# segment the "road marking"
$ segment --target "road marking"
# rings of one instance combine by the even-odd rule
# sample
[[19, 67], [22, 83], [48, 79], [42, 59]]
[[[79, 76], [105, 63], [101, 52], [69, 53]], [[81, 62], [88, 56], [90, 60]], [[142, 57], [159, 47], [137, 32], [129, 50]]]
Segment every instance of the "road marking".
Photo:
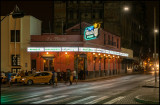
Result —
[[84, 104], [94, 104], [105, 99], [110, 98], [108, 96], [104, 96], [102, 97], [101, 97], [95, 100], [91, 101], [87, 103]]
[[[35, 97], [37, 98], [25, 99], [27, 100], [18, 101], [18, 103], [22, 103], [26, 102], [35, 101], [39, 99], [41, 99], [41, 97]], [[53, 95], [45, 95], [44, 98], [54, 97], [53, 96]], [[42, 96], [42, 98], [43, 98], [43, 97]]]
[[74, 99], [81, 97], [83, 96], [75, 96], [73, 97], [72, 97], [61, 100], [56, 101], [51, 103], [46, 103], [49, 104], [56, 104], [60, 103]]
[[70, 103], [66, 103], [69, 104], [75, 104], [89, 99], [97, 97], [95, 96], [91, 96], [89, 97], [88, 97], [81, 99], [77, 101], [74, 101]]
[[1, 96], [1, 97], [5, 98], [5, 97], [17, 95], [18, 94], [11, 94], [13, 95], [9, 95]]
[[114, 99], [103, 104], [112, 104], [124, 98], [125, 97], [121, 96], [119, 97]]
[[[5, 101], [2, 102], [8, 102], [17, 100], [29, 98], [37, 96], [40, 96], [38, 95], [31, 95], [33, 96], [25, 97], [24, 97], [13, 99]], [[15, 97], [14, 96], [14, 98], [15, 98]]]
[[67, 95], [64, 95], [60, 96], [52, 98], [39, 101], [33, 102], [31, 103], [33, 104], [37, 104], [42, 103], [48, 101], [57, 99], [69, 96]]

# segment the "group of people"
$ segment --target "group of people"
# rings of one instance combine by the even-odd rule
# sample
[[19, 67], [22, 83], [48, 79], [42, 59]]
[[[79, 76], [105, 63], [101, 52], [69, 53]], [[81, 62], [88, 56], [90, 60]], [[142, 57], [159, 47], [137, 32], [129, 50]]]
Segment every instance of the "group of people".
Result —
[[[65, 84], [68, 82], [70, 83], [71, 86], [73, 81], [74, 82], [77, 84], [78, 80], [78, 76], [76, 72], [76, 71], [67, 70], [67, 72], [61, 71], [63, 72], [57, 72], [54, 70], [52, 70], [52, 82], [54, 86], [54, 83], [57, 87], [57, 84], [58, 80], [63, 80]], [[2, 70], [1, 75], [1, 79], [5, 77], [7, 78], [7, 83], [8, 81], [9, 86], [11, 86], [11, 76], [13, 76], [13, 74], [17, 75], [18, 76], [25, 77], [23, 76], [28, 76], [35, 73], [36, 71], [33, 70], [29, 71], [25, 70], [27, 71], [21, 70], [20, 72], [16, 73], [12, 73], [9, 71], [6, 73], [5, 74]], [[80, 78], [81, 80], [81, 75]]]
[[[72, 73], [69, 69], [66, 73], [64, 71], [59, 74], [60, 81], [62, 78], [65, 83], [66, 84], [69, 80], [70, 85], [72, 85], [72, 82], [75, 81], [77, 85], [78, 77], [76, 73], [76, 71], [72, 71]], [[55, 83], [57, 87], [58, 78], [56, 77], [58, 77], [57, 72], [56, 73], [54, 69], [52, 72], [52, 80], [53, 86]]]
[[9, 71], [5, 73], [3, 70], [1, 73], [1, 82], [2, 80], [2, 79], [6, 79], [5, 82], [7, 82], [10, 87], [11, 85], [11, 76], [15, 76], [15, 75], [23, 77], [26, 76], [30, 76], [28, 75], [35, 73], [33, 71], [29, 71], [25, 70], [27, 71], [22, 70], [17, 73], [13, 73]]

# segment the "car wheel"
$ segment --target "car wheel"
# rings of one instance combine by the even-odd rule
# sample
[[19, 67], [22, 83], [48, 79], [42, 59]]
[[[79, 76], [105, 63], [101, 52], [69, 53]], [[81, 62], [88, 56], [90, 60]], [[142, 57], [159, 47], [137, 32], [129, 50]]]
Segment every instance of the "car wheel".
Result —
[[52, 79], [51, 81], [50, 79], [49, 84], [53, 84]]
[[32, 80], [28, 80], [27, 83], [28, 85], [32, 85], [33, 83], [33, 81]]

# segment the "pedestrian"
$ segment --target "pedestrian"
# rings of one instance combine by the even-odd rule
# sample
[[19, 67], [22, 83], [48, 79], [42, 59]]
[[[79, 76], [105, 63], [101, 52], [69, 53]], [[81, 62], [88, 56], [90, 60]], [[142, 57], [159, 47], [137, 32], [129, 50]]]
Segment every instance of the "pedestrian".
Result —
[[54, 86], [54, 82], [55, 82], [54, 80], [55, 76], [54, 78], [55, 75], [54, 74], [55, 72], [53, 68], [52, 75], [52, 82]]
[[72, 85], [73, 77], [73, 72], [71, 72], [70, 75], [70, 80], [69, 78], [70, 84], [71, 85]]
[[62, 70], [63, 80], [65, 83], [66, 85], [66, 73], [63, 71]]
[[54, 81], [56, 84], [57, 87], [57, 80], [58, 82], [57, 77], [57, 72], [54, 72]]
[[12, 86], [11, 85], [11, 75], [12, 75], [10, 71], [8, 71], [7, 75], [8, 83], [8, 87]]
[[76, 70], [74, 70], [73, 73], [73, 79], [76, 83], [77, 85], [77, 81], [78, 77], [76, 73]]
[[65, 85], [70, 79], [70, 70], [68, 69], [67, 71]]
[[25, 76], [28, 76], [28, 71], [26, 69]]

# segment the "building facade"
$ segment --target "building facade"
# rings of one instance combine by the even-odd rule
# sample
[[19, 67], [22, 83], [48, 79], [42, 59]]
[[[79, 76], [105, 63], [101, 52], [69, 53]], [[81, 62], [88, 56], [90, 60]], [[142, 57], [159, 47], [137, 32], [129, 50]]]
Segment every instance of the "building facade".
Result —
[[[30, 36], [34, 34], [34, 35], [39, 34], [37, 35], [41, 34], [41, 21], [32, 16], [24, 16], [23, 18], [13, 19], [12, 16], [7, 16], [1, 23], [1, 71], [7, 72], [9, 71], [14, 72], [18, 72], [21, 70], [30, 70], [31, 68], [31, 58], [29, 53], [27, 53], [26, 49], [29, 45], [30, 47]], [[1, 16], [1, 20], [3, 17], [4, 16]], [[15, 32], [15, 27], [16, 29], [16, 35]]]
[[124, 73], [131, 73], [133, 68], [132, 66], [132, 62], [124, 62], [122, 61], [126, 58], [133, 58], [133, 52], [129, 53], [130, 51], [123, 50], [122, 52], [120, 43], [120, 37], [105, 31], [101, 28], [99, 30], [99, 34], [98, 38], [91, 40], [85, 40], [84, 35], [80, 35], [80, 32], [74, 31], [75, 30], [80, 28], [85, 29], [85, 27], [92, 26], [91, 24], [84, 22], [82, 22], [80, 27], [80, 23], [66, 30], [66, 35], [44, 34], [36, 35], [32, 35], [31, 38], [30, 47], [28, 47], [28, 52], [31, 56], [31, 69], [35, 69], [38, 71], [50, 71], [54, 70], [59, 73], [62, 72], [73, 71], [77, 71], [77, 75], [80, 77], [81, 73], [83, 74], [82, 79], [86, 79], [104, 76], [116, 75]]
[[[53, 24], [53, 32], [60, 35], [61, 33], [66, 34], [65, 30], [83, 21], [87, 22], [91, 24], [95, 23], [96, 22], [100, 22], [102, 27], [105, 31], [110, 32], [117, 35], [121, 37], [121, 45], [123, 48], [132, 49], [134, 52], [134, 57], [140, 58], [140, 56], [142, 52], [143, 47], [145, 47], [146, 45], [143, 46], [143, 41], [146, 40], [145, 26], [145, 22], [144, 18], [145, 14], [145, 5], [143, 2], [139, 1], [105, 1], [101, 0], [85, 1], [78, 1], [74, 0], [76, 1], [65, 1], [67, 2], [61, 1], [55, 1], [53, 4], [54, 13], [53, 14], [54, 20], [52, 24]], [[127, 12], [123, 11], [123, 6], [129, 6], [130, 10]], [[79, 31], [81, 30], [76, 30]]]
[[[76, 24], [76, 25], [65, 30], [66, 34], [64, 35], [57, 35], [53, 33], [52, 34], [46, 33], [41, 34], [41, 21], [32, 16], [25, 16], [20, 19], [13, 19], [12, 16], [8, 16], [2, 21], [1, 28], [1, 62], [2, 60], [1, 67], [1, 71], [7, 72], [10, 71], [16, 73], [22, 70], [26, 70], [28, 71], [32, 70], [41, 71], [50, 71], [54, 70], [59, 73], [62, 72], [73, 71], [75, 70], [81, 79], [86, 79], [104, 76], [116, 75], [124, 73], [132, 73], [133, 69], [132, 62], [128, 62], [124, 59], [133, 59], [133, 51], [124, 48], [123, 50], [121, 47], [121, 41], [120, 37], [104, 30], [102, 28], [98, 28], [98, 35], [96, 39], [90, 40], [86, 40], [84, 36], [86, 28], [93, 25], [85, 22], [81, 22], [81, 24]], [[83, 35], [80, 35], [80, 32], [74, 31], [80, 28], [81, 27]], [[15, 34], [15, 26], [16, 28], [16, 37]]]

